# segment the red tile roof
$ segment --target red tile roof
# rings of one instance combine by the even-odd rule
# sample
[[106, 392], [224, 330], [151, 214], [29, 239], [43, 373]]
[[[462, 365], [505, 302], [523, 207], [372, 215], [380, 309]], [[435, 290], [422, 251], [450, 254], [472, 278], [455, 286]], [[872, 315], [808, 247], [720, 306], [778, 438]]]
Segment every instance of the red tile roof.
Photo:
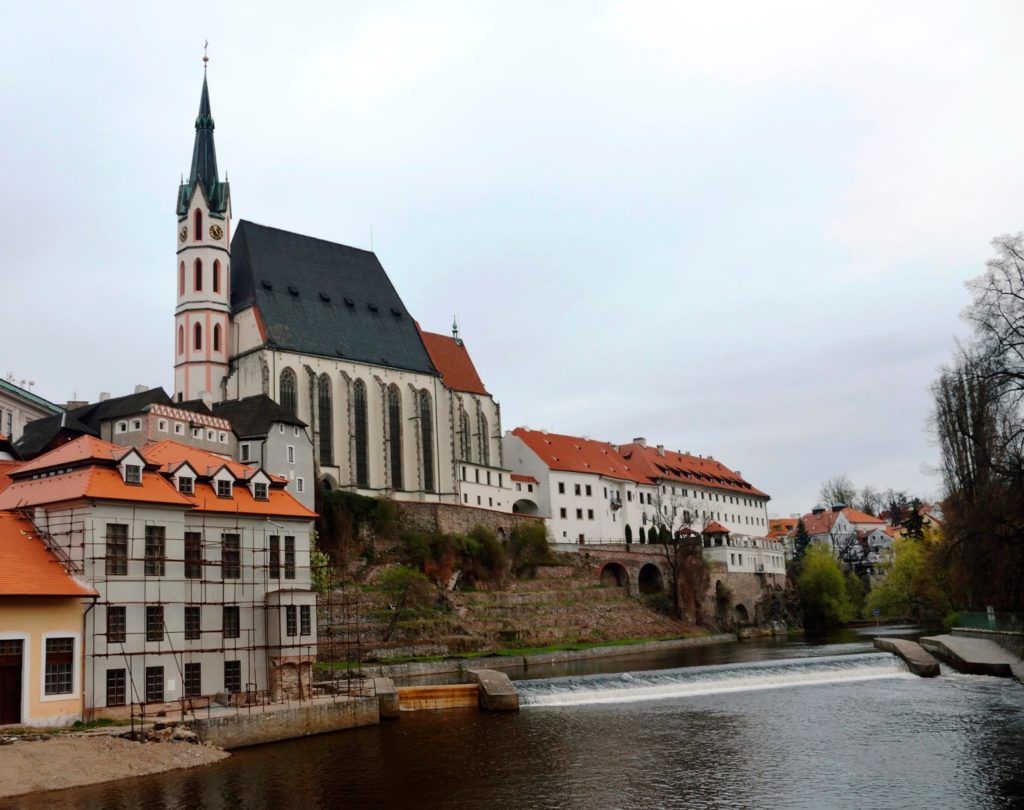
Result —
[[164, 440], [144, 446], [140, 451], [149, 463], [156, 465], [163, 471], [168, 471], [187, 461], [200, 477], [214, 474], [225, 465], [236, 479], [246, 479], [251, 473], [253, 468], [232, 460], [228, 457], [199, 449], [171, 440]]
[[830, 533], [837, 518], [840, 513], [844, 514], [849, 521], [854, 525], [855, 529], [861, 524], [884, 524], [883, 520], [851, 507], [844, 507], [840, 512], [829, 510], [817, 513], [812, 512], [804, 515], [802, 519], [807, 533], [812, 536]]
[[619, 454], [637, 470], [653, 480], [663, 479], [703, 487], [721, 489], [752, 496], [767, 498], [766, 494], [753, 486], [739, 475], [717, 460], [664, 450], [660, 453], [657, 448], [636, 443], [631, 443], [619, 446]]
[[189, 501], [175, 490], [173, 485], [162, 476], [154, 473], [144, 474], [141, 485], [132, 485], [125, 483], [119, 470], [114, 467], [88, 466], [57, 475], [16, 480], [0, 492], [0, 509], [8, 509], [84, 499], [125, 501], [183, 506], [189, 506]]
[[511, 473], [510, 476], [511, 480], [520, 482], [533, 483], [539, 483], [537, 479], [530, 475], [521, 474], [515, 473]]
[[304, 506], [283, 488], [268, 488], [268, 500], [256, 500], [247, 485], [239, 484], [232, 487], [232, 498], [219, 498], [214, 488], [208, 483], [198, 483], [195, 487], [195, 495], [188, 498], [198, 511], [248, 515], [261, 515], [310, 519], [315, 518], [317, 514]]
[[38, 537], [31, 522], [12, 512], [0, 512], [0, 597], [51, 596], [83, 597], [96, 595], [95, 591], [74, 579]]
[[487, 395], [488, 393], [462, 340], [444, 335], [420, 330], [420, 335], [431, 361], [440, 374], [445, 385], [452, 390]]
[[85, 464], [93, 460], [109, 461], [120, 458], [129, 452], [130, 448], [119, 446], [95, 437], [86, 435], [79, 437], [24, 464], [18, 470], [19, 474], [39, 471], [47, 469]]
[[704, 530], [704, 534], [730, 533], [728, 529], [717, 521], [712, 520]]
[[766, 538], [771, 539], [778, 539], [783, 537], [795, 529], [798, 521], [798, 518], [769, 518], [769, 525], [770, 528]]
[[11, 479], [9, 473], [19, 467], [23, 462], [11, 460], [0, 460], [0, 492], [11, 482]]
[[536, 431], [520, 427], [511, 432], [518, 437], [551, 469], [563, 471], [597, 474], [619, 479], [649, 484], [649, 480], [634, 470], [619, 454], [611, 444], [586, 438]]

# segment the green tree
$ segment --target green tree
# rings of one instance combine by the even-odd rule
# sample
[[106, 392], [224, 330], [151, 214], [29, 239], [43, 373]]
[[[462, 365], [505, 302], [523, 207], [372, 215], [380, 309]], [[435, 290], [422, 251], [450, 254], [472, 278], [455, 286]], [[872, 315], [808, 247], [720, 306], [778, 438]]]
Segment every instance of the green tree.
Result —
[[803, 612], [805, 629], [813, 633], [819, 633], [842, 625], [849, 621], [853, 611], [843, 572], [829, 549], [819, 544], [813, 544], [805, 551], [802, 568], [797, 581]]
[[955, 607], [942, 588], [942, 581], [933, 563], [940, 551], [940, 545], [928, 538], [926, 533], [925, 539], [899, 538], [894, 543], [894, 558], [884, 579], [871, 590], [866, 604], [869, 610], [878, 610], [882, 616], [889, 618], [908, 618], [915, 621], [937, 622]]
[[922, 505], [920, 499], [914, 498], [910, 505], [910, 512], [907, 518], [903, 521], [902, 525], [908, 538], [919, 540], [923, 539], [924, 535], [924, 520], [920, 510]]
[[811, 541], [810, 535], [808, 533], [802, 517], [797, 522], [793, 545], [793, 561], [798, 569], [801, 564], [807, 549]]
[[538, 566], [552, 563], [554, 559], [548, 542], [547, 529], [542, 521], [523, 521], [514, 526], [510, 534], [509, 549], [514, 575], [521, 578], [532, 578], [536, 575]]

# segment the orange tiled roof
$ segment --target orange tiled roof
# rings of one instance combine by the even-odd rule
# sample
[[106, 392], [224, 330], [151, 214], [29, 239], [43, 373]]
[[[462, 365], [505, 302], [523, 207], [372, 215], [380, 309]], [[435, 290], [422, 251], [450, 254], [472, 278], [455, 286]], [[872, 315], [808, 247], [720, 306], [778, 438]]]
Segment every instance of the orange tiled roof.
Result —
[[37, 536], [31, 522], [12, 512], [0, 512], [0, 597], [51, 596], [83, 597], [96, 595], [95, 591], [78, 582], [71, 576]]
[[449, 336], [420, 330], [420, 335], [432, 363], [441, 374], [444, 385], [453, 390], [486, 395], [488, 394], [468, 352], [463, 342]]
[[15, 480], [0, 492], [0, 509], [7, 509], [84, 499], [99, 500], [111, 500], [189, 506], [189, 501], [174, 488], [172, 484], [160, 475], [153, 473], [143, 475], [142, 483], [138, 485], [126, 484], [116, 467], [89, 466], [53, 476]]
[[798, 521], [798, 518], [769, 518], [769, 531], [767, 535], [767, 539], [779, 539], [795, 529]]
[[130, 448], [122, 447], [92, 436], [85, 435], [77, 438], [24, 464], [19, 468], [18, 473], [28, 473], [51, 468], [79, 465], [94, 460], [109, 461], [120, 458], [129, 452]]
[[636, 471], [609, 443], [578, 437], [543, 432], [519, 427], [511, 432], [518, 437], [551, 469], [563, 471], [597, 474], [638, 483], [649, 484], [649, 479]]
[[521, 474], [515, 473], [511, 473], [510, 476], [511, 480], [514, 481], [530, 483], [539, 483], [537, 479], [530, 475]]
[[[182, 462], [186, 462], [201, 476], [208, 476], [225, 466], [237, 480], [246, 480], [259, 469], [257, 466], [240, 463], [221, 455], [189, 446], [173, 440], [163, 440], [145, 446], [140, 451], [147, 461], [158, 466], [166, 472], [176, 469]], [[287, 482], [285, 477], [266, 473], [272, 481]]]
[[209, 483], [200, 483], [195, 486], [195, 495], [188, 498], [192, 505], [199, 511], [236, 514], [305, 518], [316, 518], [316, 513], [308, 509], [283, 488], [268, 488], [268, 500], [256, 500], [246, 485], [236, 485], [232, 487], [232, 498], [219, 498], [214, 488]]
[[728, 529], [717, 521], [712, 520], [704, 530], [704, 534], [729, 533]]
[[802, 519], [807, 533], [812, 536], [830, 533], [839, 513], [843, 514], [856, 528], [860, 524], [884, 524], [883, 520], [851, 507], [844, 507], [841, 511], [826, 510], [817, 514], [812, 512], [804, 515]]
[[11, 482], [11, 479], [9, 473], [19, 467], [23, 462], [11, 460], [0, 460], [0, 492]]
[[760, 497], [768, 497], [765, 493], [754, 487], [741, 476], [715, 459], [699, 457], [666, 450], [661, 453], [654, 447], [632, 443], [619, 446], [619, 453], [637, 470], [653, 480], [664, 479], [704, 487], [729, 490], [733, 492]]

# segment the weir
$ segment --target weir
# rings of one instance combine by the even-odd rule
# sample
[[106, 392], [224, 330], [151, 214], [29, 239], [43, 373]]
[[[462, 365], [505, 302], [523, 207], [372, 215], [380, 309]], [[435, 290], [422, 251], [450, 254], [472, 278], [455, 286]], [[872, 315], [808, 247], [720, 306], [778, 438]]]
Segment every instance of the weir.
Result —
[[913, 678], [904, 662], [890, 653], [865, 653], [859, 654], [683, 668], [679, 669], [570, 677], [518, 682], [520, 705], [525, 708], [615, 703], [690, 697], [724, 693], [851, 682], [887, 678]]

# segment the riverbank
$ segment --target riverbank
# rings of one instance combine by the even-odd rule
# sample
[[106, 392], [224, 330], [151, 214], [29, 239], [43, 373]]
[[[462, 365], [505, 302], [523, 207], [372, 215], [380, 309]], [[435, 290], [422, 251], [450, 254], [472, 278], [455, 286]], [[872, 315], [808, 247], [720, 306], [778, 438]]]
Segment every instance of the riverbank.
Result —
[[138, 742], [101, 734], [61, 734], [49, 738], [20, 741], [0, 747], [0, 800], [34, 792], [58, 790], [212, 764], [230, 756], [224, 751], [215, 747], [178, 742]]

